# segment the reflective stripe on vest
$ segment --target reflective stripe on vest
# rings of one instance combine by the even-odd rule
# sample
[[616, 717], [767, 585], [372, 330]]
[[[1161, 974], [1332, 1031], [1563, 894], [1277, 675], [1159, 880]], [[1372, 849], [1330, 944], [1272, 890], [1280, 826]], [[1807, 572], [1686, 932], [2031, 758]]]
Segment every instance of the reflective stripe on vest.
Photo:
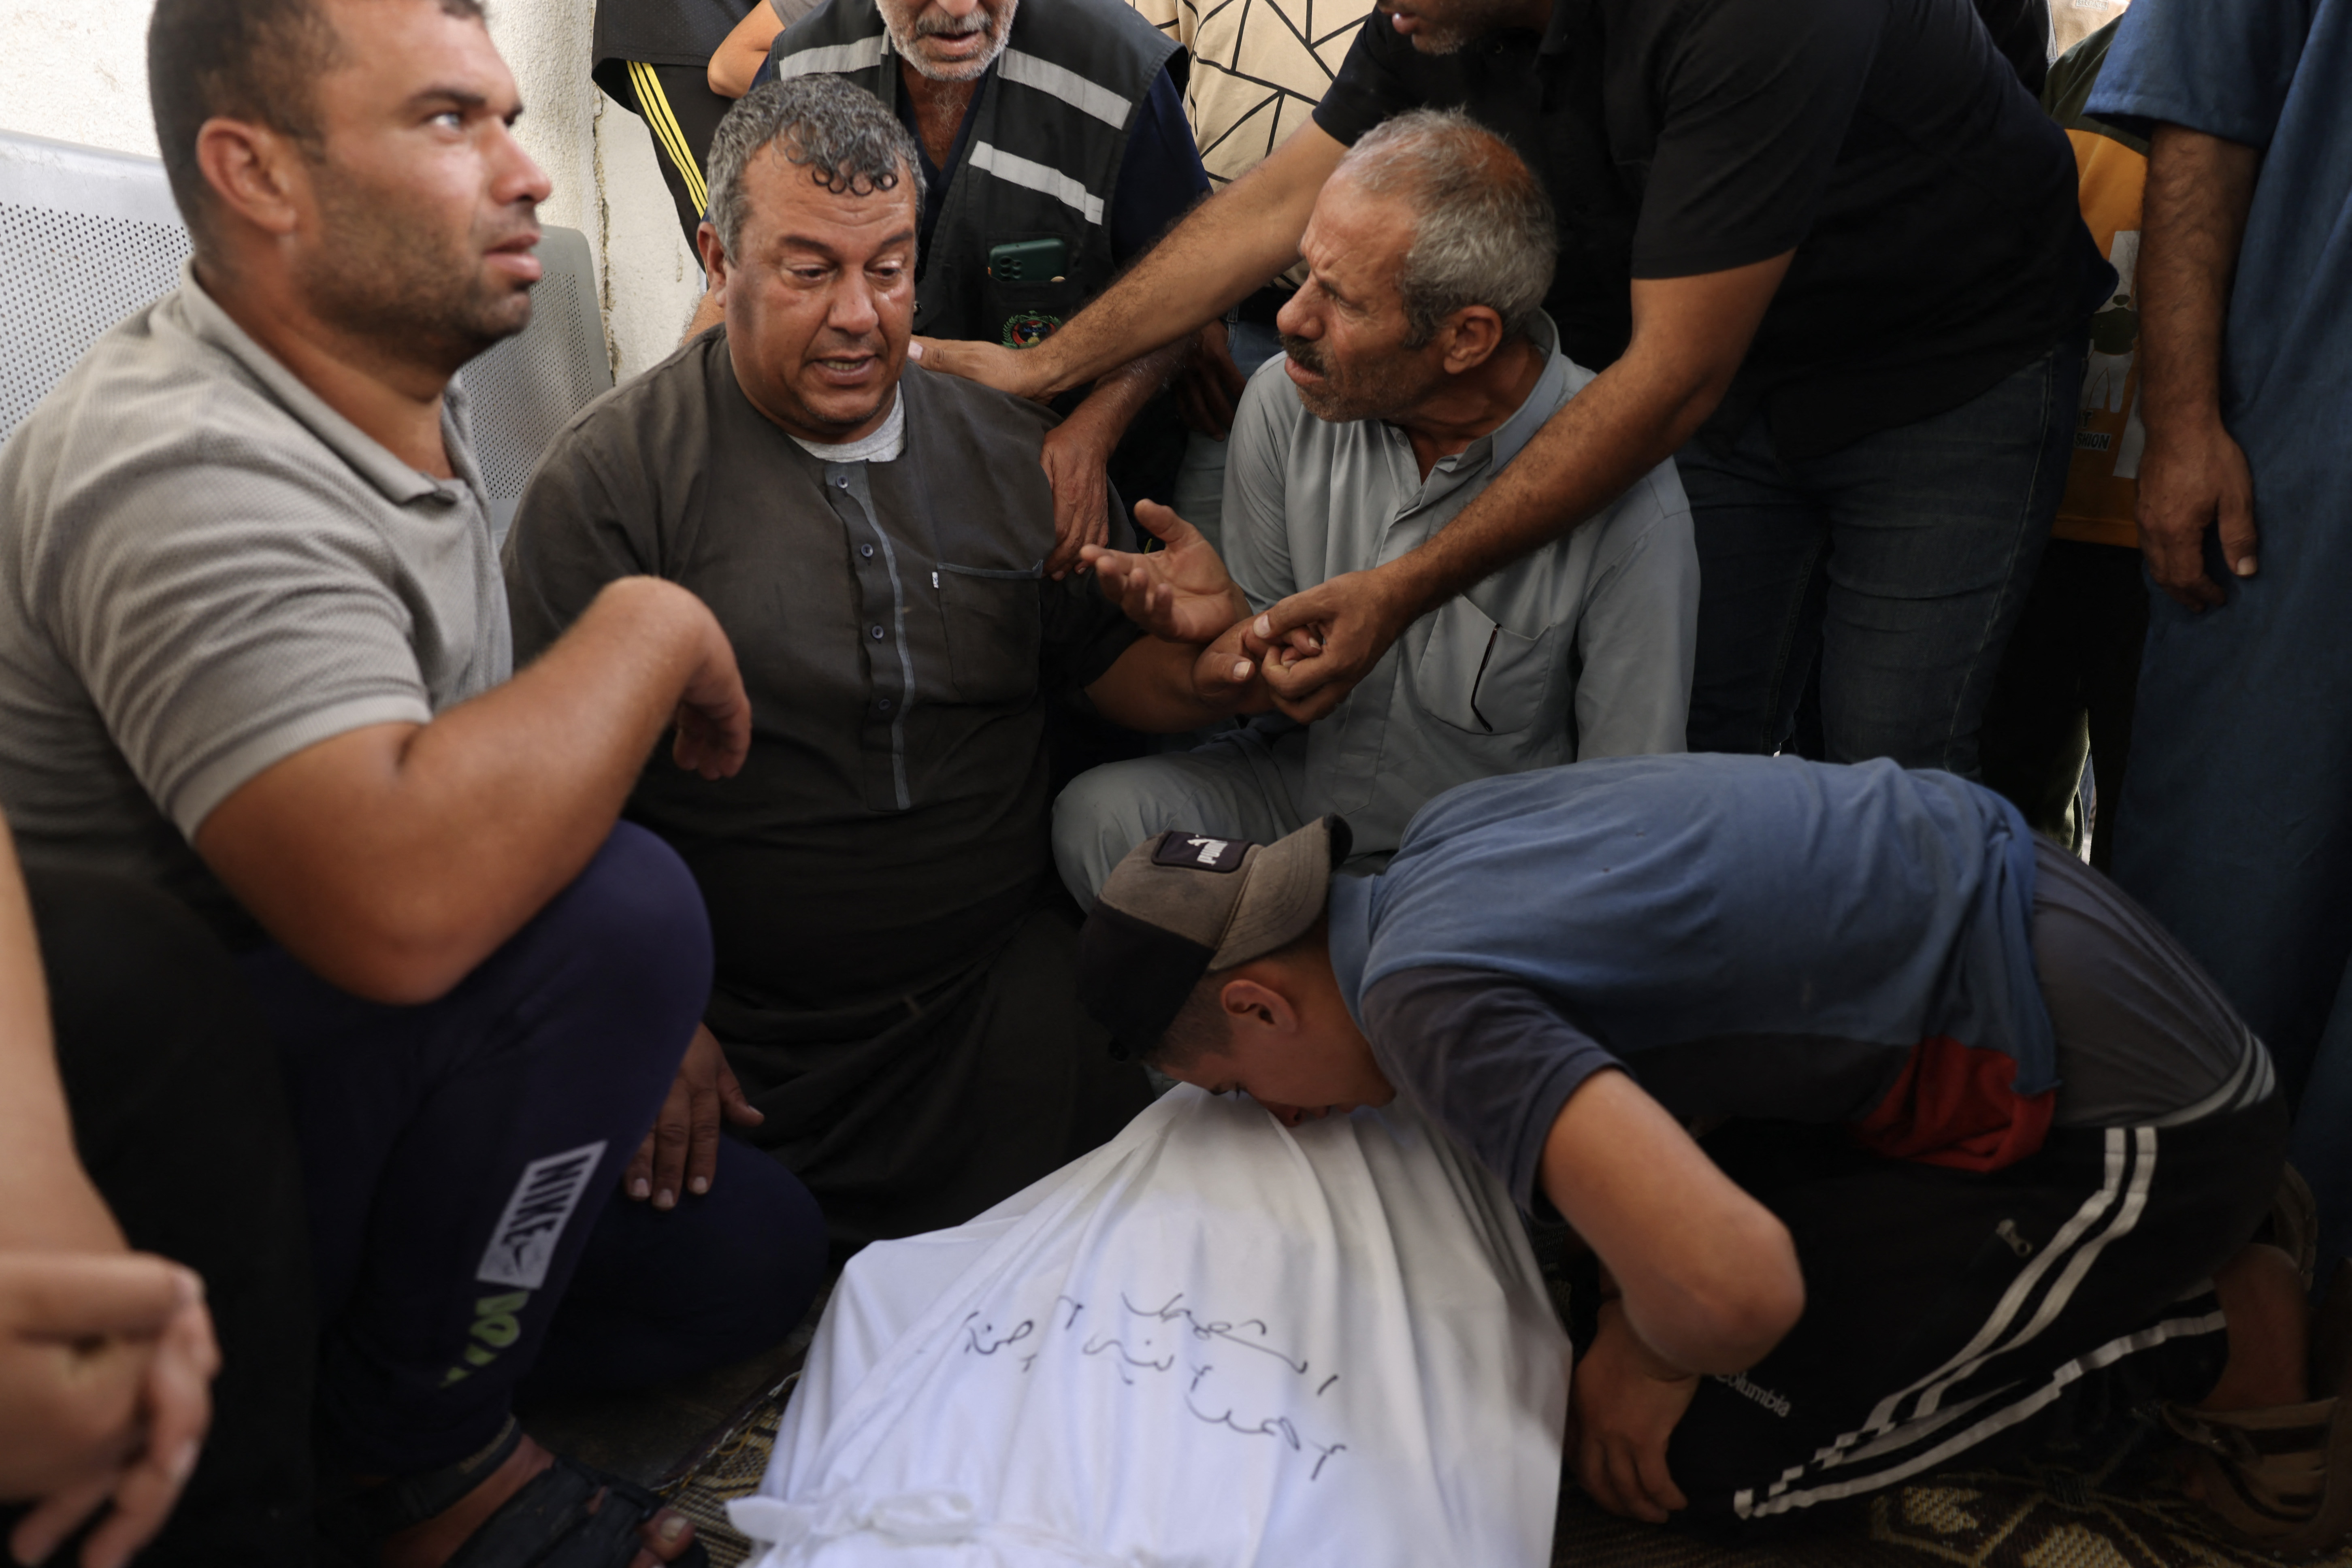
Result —
[[1008, 47], [1001, 56], [998, 68], [1001, 77], [1059, 98], [1116, 129], [1125, 129], [1135, 103], [1130, 100], [1073, 71], [1033, 55]]
[[850, 43], [816, 47], [784, 57], [777, 62], [777, 79], [785, 79], [807, 74], [846, 74], [875, 68], [888, 52], [887, 36], [879, 34]]
[[987, 142], [975, 141], [969, 152], [967, 164], [1008, 183], [1053, 196], [1083, 216], [1090, 225], [1101, 226], [1106, 205], [1100, 197], [1089, 194], [1082, 184], [1042, 163], [1004, 152]]

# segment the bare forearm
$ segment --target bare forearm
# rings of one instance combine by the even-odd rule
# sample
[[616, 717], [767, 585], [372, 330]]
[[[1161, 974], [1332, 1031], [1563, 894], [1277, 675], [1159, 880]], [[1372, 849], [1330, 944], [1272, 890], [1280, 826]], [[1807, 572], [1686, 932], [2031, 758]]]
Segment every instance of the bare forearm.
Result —
[[1685, 1372], [1732, 1373], [1754, 1364], [1784, 1335], [1803, 1310], [1802, 1278], [1789, 1234], [1775, 1217], [1721, 1173], [1665, 1110], [1622, 1072], [1594, 1074], [1570, 1097], [1548, 1137], [1539, 1173], [1544, 1191], [1620, 1282], [1626, 1323], [1663, 1367]]
[[713, 93], [724, 98], [740, 99], [748, 91], [754, 77], [765, 61], [768, 51], [766, 47], [750, 41], [740, 43], [731, 37], [712, 56], [707, 72], [707, 79]]
[[233, 795], [199, 829], [197, 848], [273, 935], [330, 981], [375, 1000], [413, 1003], [443, 994], [580, 873], [604, 841], [646, 760], [719, 637], [708, 610], [684, 590], [652, 578], [627, 578], [606, 586], [568, 634], [510, 681], [420, 726], [380, 726], [320, 743], [281, 762]]
[[468, 880], [467, 866], [496, 867], [487, 876], [517, 884], [516, 899], [531, 911], [574, 876], [607, 835], [656, 742], [670, 724], [688, 680], [702, 657], [710, 623], [708, 610], [687, 591], [656, 578], [622, 578], [603, 590], [567, 633], [506, 684], [447, 712], [414, 734], [399, 764], [397, 787], [411, 822], [406, 837], [442, 858], [436, 874], [419, 873], [419, 883]]
[[1134, 643], [1087, 691], [1097, 710], [1112, 722], [1143, 733], [1183, 733], [1235, 714], [1265, 711], [1271, 705], [1261, 683], [1255, 682], [1219, 698], [1203, 697], [1196, 681], [1196, 668], [1204, 651], [1199, 647], [1146, 637]]
[[0, 1249], [117, 1249], [125, 1245], [118, 1226], [79, 1163], [68, 1107], [55, 1058], [45, 981], [31, 911], [9, 835], [0, 827]]
[[754, 4], [712, 54], [706, 71], [708, 86], [715, 95], [738, 100], [747, 92], [782, 27], [781, 16], [763, 0]]
[[1083, 403], [1069, 416], [1069, 422], [1087, 424], [1105, 449], [1115, 447], [1144, 408], [1184, 366], [1192, 348], [1192, 339], [1189, 336], [1144, 354], [1100, 378]]
[[1633, 280], [1630, 289], [1633, 331], [1627, 351], [1551, 418], [1484, 494], [1430, 541], [1382, 570], [1393, 574], [1416, 614], [1423, 613], [1591, 518], [1684, 444], [1719, 406], [1746, 357], [1750, 342], [1793, 258], [1793, 251], [1724, 271], [1677, 279]]
[[2158, 126], [2152, 139], [2144, 204], [2142, 247], [2137, 279], [2141, 297], [2142, 416], [2152, 435], [2160, 437], [2171, 427], [2219, 420], [2222, 339], [2230, 291], [2262, 155], [2256, 149], [2169, 124]]
[[[18, 1151], [71, 1152], [71, 1133], [51, 1042], [45, 983], [28, 901], [16, 862], [11, 837], [0, 829], [0, 1171]], [[0, 1193], [16, 1191], [0, 1179]]]
[[1605, 371], [1548, 422], [1520, 454], [1470, 506], [1419, 548], [1399, 558], [1390, 567], [1408, 587], [1416, 616], [1426, 612], [1594, 517], [1661, 461], [1671, 456], [1711, 413], [1721, 393], [1692, 378], [1653, 370], [1629, 356]]
[[[1793, 1326], [1793, 1316], [1783, 1319], [1776, 1303], [1727, 1290], [1707, 1298], [1675, 1286], [1625, 1298], [1622, 1303], [1626, 1323], [1645, 1353], [1646, 1368], [1654, 1376], [1667, 1377], [1695, 1373], [1727, 1375], [1748, 1370], [1764, 1359]], [[1760, 1284], [1789, 1294], [1801, 1306], [1802, 1291], [1793, 1252], [1782, 1233], [1776, 1247], [1787, 1268], [1769, 1269]], [[1786, 1287], [1777, 1275], [1786, 1273]]]
[[1311, 121], [1253, 170], [1195, 209], [1108, 289], [1036, 350], [1052, 378], [1045, 391], [1054, 395], [1103, 376], [1126, 362], [1186, 337], [1282, 272], [1291, 263], [1321, 186], [1345, 149]]

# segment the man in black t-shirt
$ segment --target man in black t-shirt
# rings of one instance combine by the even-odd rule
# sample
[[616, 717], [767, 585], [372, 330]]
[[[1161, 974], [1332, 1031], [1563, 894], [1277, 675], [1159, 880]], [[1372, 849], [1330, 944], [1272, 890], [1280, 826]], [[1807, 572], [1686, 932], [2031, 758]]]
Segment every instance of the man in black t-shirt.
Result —
[[973, 343], [926, 345], [927, 363], [1028, 395], [1055, 391], [1198, 325], [1288, 265], [1317, 192], [1349, 142], [1403, 108], [1459, 106], [1513, 142], [1543, 174], [1561, 220], [1561, 249], [1548, 308], [1573, 358], [1609, 369], [1527, 447], [1512, 475], [1420, 549], [1293, 596], [1258, 619], [1259, 642], [1287, 641], [1299, 658], [1266, 674], [1286, 711], [1307, 721], [1328, 713], [1412, 622], [1476, 581], [1589, 518], [1649, 466], [1675, 454], [1692, 501], [1705, 581], [1690, 738], [1694, 749], [1770, 752], [1785, 743], [1819, 647], [1828, 752], [1974, 773], [1978, 715], [2058, 498], [2081, 367], [2083, 326], [2102, 266], [2075, 210], [2070, 153], [1966, 0], [1402, 0], [1370, 18], [1311, 125], [1196, 213], [1128, 277], [1041, 348], [1018, 357]]

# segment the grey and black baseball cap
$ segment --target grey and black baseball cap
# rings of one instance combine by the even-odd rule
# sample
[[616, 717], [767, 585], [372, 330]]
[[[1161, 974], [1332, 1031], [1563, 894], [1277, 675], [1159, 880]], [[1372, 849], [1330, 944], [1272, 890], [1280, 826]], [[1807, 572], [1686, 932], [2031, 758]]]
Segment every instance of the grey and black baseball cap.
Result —
[[1203, 974], [1248, 962], [1282, 947], [1307, 931], [1327, 909], [1330, 873], [1348, 855], [1352, 835], [1343, 818], [1330, 815], [1270, 845], [1178, 829], [1164, 832], [1130, 850], [1107, 879], [1079, 937], [1077, 994], [1083, 1008], [1111, 1033], [1115, 1057], [1140, 1056], [1155, 1047]]

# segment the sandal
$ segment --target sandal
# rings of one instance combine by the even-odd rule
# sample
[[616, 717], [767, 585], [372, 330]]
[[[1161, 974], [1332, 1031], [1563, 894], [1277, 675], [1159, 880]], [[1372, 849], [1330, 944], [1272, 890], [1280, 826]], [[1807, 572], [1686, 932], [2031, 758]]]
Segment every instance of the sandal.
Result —
[[[667, 1505], [646, 1488], [559, 1456], [487, 1519], [448, 1560], [446, 1568], [625, 1568], [644, 1544], [637, 1529]], [[510, 1417], [499, 1437], [479, 1452], [445, 1468], [374, 1486], [319, 1508], [319, 1541], [328, 1561], [352, 1568], [373, 1568], [383, 1540], [447, 1510], [506, 1461], [522, 1439], [520, 1425]], [[709, 1568], [707, 1549], [697, 1539], [666, 1568]]]
[[2168, 1404], [2162, 1412], [2168, 1426], [2190, 1444], [2189, 1463], [2205, 1506], [2225, 1532], [2242, 1544], [2276, 1557], [2305, 1557], [2329, 1550], [2352, 1535], [2352, 1259], [2340, 1265], [2313, 1334], [2315, 1386], [2327, 1390], [2326, 1396], [2296, 1405], [2221, 1413]]

